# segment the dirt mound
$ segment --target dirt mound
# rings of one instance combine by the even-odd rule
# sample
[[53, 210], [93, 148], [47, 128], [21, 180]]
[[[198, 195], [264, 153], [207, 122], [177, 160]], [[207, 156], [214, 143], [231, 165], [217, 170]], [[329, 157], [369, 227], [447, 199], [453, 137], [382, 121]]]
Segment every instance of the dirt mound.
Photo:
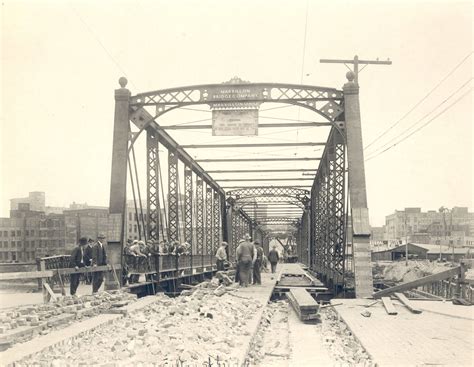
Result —
[[432, 262], [428, 260], [409, 260], [408, 265], [405, 264], [405, 261], [393, 262], [376, 263], [374, 267], [377, 273], [378, 277], [383, 278], [381, 279], [397, 282], [408, 282], [433, 274], [446, 270], [452, 267], [451, 264]]

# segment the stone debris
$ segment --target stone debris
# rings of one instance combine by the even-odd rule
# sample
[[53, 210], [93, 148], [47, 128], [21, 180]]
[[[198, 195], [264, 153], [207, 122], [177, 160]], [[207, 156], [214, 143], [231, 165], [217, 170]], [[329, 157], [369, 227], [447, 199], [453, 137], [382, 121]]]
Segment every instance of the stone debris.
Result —
[[269, 303], [263, 313], [259, 328], [252, 342], [247, 361], [248, 365], [253, 366], [262, 366], [260, 367], [270, 366], [287, 365], [291, 352], [289, 342], [289, 333], [288, 318], [289, 306], [287, 301], [278, 301]]
[[[82, 338], [68, 340], [63, 344], [37, 354], [20, 362], [17, 366], [49, 366], [53, 363], [62, 366], [87, 366], [91, 365], [108, 366], [191, 366], [222, 362], [236, 364], [242, 346], [240, 340], [245, 335], [250, 335], [245, 326], [263, 305], [253, 299], [232, 297], [232, 292], [237, 292], [235, 288], [219, 285], [219, 281], [211, 281], [200, 284], [181, 297], [171, 298], [163, 294], [158, 294], [154, 303], [128, 314], [103, 328], [93, 330]], [[220, 295], [214, 294], [218, 290]]]
[[21, 306], [13, 309], [3, 310], [0, 313], [0, 341], [5, 341], [7, 340], [13, 344], [30, 340], [37, 334], [44, 335], [50, 332], [51, 329], [63, 328], [76, 320], [94, 316], [100, 313], [104, 312], [113, 307], [121, 307], [136, 300], [136, 296], [122, 291], [112, 291], [110, 292], [102, 292], [92, 295], [85, 295], [80, 297], [74, 296], [65, 296], [60, 298], [55, 302], [44, 304]]
[[371, 367], [375, 365], [373, 361], [353, 335], [346, 325], [338, 316], [335, 310], [331, 308], [325, 308], [321, 310], [323, 345], [329, 349], [331, 357], [336, 361], [337, 365], [342, 365]]

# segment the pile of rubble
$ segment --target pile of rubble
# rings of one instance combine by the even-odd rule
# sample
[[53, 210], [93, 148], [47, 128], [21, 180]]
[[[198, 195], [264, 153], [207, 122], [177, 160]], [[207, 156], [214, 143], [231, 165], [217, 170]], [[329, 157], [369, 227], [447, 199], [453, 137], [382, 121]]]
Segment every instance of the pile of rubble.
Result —
[[439, 273], [452, 267], [452, 265], [448, 263], [444, 263], [432, 262], [428, 260], [409, 260], [407, 265], [402, 261], [388, 263], [376, 263], [374, 266], [375, 278], [387, 280], [395, 282], [409, 282], [423, 277], [429, 275]]
[[113, 307], [118, 307], [127, 304], [136, 300], [136, 296], [131, 294], [120, 291], [113, 291], [109, 293], [105, 292], [98, 293], [94, 295], [85, 295], [80, 297], [72, 296], [64, 296], [53, 303], [23, 306], [0, 311], [0, 341], [10, 345], [28, 340], [38, 334], [42, 335], [47, 334], [53, 329], [63, 327], [76, 320], [97, 315]]
[[61, 345], [33, 356], [27, 360], [22, 361], [20, 365], [46, 366], [53, 365], [61, 366], [92, 365], [123, 366], [199, 365], [221, 362], [236, 364], [240, 356], [242, 339], [250, 334], [246, 327], [247, 323], [262, 305], [258, 302], [239, 295], [235, 286], [222, 285], [215, 277], [212, 281], [202, 283], [192, 289], [183, 291], [181, 297], [171, 298], [159, 293], [155, 301], [150, 305], [118, 319], [107, 327], [94, 329], [85, 337], [66, 341]]
[[289, 306], [287, 301], [282, 301], [272, 302], [268, 304], [263, 313], [259, 328], [253, 340], [247, 359], [248, 365], [253, 366], [286, 365], [290, 356], [290, 352], [288, 322], [288, 318]]
[[330, 307], [321, 310], [323, 343], [329, 350], [332, 358], [342, 365], [371, 367], [375, 365], [374, 363], [364, 349], [352, 334], [345, 323], [339, 319], [338, 315], [335, 310]]

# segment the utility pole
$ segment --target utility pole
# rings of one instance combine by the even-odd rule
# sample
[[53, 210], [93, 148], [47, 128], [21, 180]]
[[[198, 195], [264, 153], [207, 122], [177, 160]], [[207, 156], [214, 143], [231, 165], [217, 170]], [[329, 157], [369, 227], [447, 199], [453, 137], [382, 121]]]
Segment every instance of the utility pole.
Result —
[[[358, 85], [358, 76], [359, 72], [363, 70], [367, 65], [390, 65], [393, 63], [388, 58], [386, 61], [374, 60], [359, 60], [358, 56], [355, 54], [354, 59], [350, 60], [338, 59], [320, 59], [320, 63], [336, 63], [343, 64], [350, 69], [346, 64], [353, 64], [354, 82]], [[360, 70], [359, 69], [359, 65], [364, 65]]]

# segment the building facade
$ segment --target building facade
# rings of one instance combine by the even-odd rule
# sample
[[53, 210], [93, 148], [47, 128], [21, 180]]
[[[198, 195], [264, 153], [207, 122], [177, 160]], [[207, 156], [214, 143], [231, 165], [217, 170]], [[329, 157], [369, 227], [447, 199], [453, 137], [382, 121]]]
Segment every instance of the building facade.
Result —
[[406, 208], [401, 211], [397, 210], [386, 217], [385, 230], [385, 240], [389, 242], [413, 242], [451, 244], [468, 245], [473, 241], [470, 240], [474, 233], [474, 213], [468, 211], [468, 207], [456, 207], [439, 211], [431, 210], [422, 213], [421, 208]]

